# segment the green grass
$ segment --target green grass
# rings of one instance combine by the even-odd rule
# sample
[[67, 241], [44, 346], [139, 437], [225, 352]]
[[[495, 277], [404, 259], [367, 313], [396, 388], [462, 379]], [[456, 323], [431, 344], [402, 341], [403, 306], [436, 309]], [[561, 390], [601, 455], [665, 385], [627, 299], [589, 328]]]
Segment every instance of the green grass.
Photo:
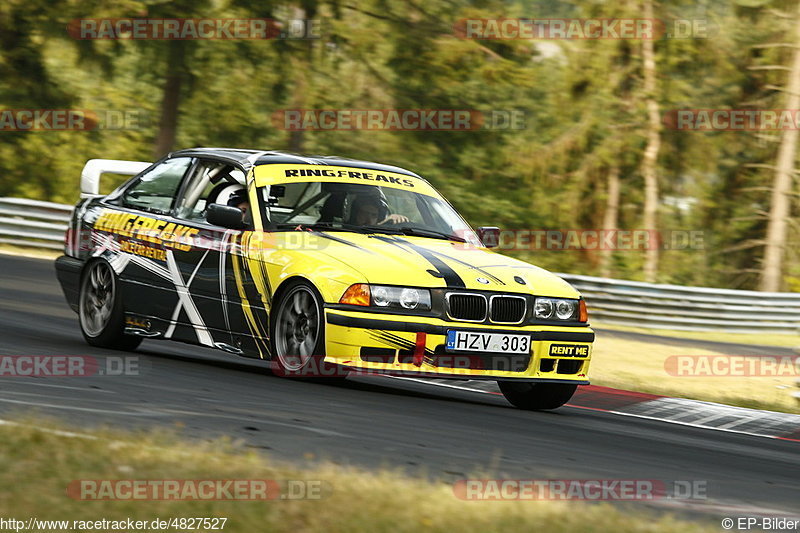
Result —
[[695, 356], [738, 355], [710, 350], [667, 345], [649, 341], [636, 341], [598, 333], [593, 348], [589, 377], [592, 384], [669, 396], [716, 402], [744, 407], [794, 413], [800, 413], [800, 403], [791, 394], [800, 390], [795, 384], [797, 376], [768, 377], [740, 377], [718, 376], [688, 377], [670, 375], [665, 368], [665, 361], [672, 356]]
[[[225, 532], [292, 532], [321, 531], [349, 533], [368, 532], [417, 532], [468, 533], [541, 531], [546, 532], [654, 532], [718, 531], [717, 523], [700, 524], [682, 521], [669, 515], [656, 516], [629, 504], [624, 510], [607, 504], [518, 501], [493, 502], [460, 500], [453, 495], [452, 484], [412, 478], [390, 470], [370, 472], [324, 464], [307, 470], [280, 464], [237, 443], [226, 441], [202, 442], [182, 440], [176, 433], [125, 433], [101, 431], [97, 439], [71, 438], [21, 426], [0, 425], [0, 517], [24, 520], [31, 516], [47, 520], [120, 520], [129, 518], [148, 521], [178, 517], [226, 517]], [[83, 479], [237, 479], [320, 480], [327, 488], [324, 498], [312, 500], [242, 501], [82, 501], [69, 498], [65, 491], [71, 481]], [[41, 426], [49, 423], [31, 419], [23, 421]]]
[[12, 244], [0, 243], [0, 254], [4, 254], [47, 259], [54, 259], [64, 254], [61, 251], [28, 247], [13, 245]]
[[600, 329], [622, 331], [687, 339], [720, 342], [795, 348], [800, 348], [800, 335], [753, 333], [731, 333], [690, 331], [672, 330], [656, 328], [649, 328], [609, 324], [592, 320], [592, 325]]

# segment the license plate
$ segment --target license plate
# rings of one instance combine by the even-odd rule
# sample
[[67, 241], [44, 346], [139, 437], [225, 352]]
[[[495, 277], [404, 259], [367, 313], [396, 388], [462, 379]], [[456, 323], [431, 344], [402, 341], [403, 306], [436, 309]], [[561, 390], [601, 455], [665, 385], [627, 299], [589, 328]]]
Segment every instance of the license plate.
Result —
[[484, 352], [526, 354], [530, 353], [530, 336], [526, 334], [489, 333], [453, 330], [448, 330], [447, 334], [446, 351], [451, 352], [463, 351], [467, 352]]

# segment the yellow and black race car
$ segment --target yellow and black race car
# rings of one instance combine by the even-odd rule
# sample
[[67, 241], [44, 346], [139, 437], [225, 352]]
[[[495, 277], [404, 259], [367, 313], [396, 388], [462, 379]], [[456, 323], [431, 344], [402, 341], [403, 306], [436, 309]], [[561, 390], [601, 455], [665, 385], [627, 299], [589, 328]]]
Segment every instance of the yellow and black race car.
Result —
[[[80, 326], [88, 344], [131, 350], [144, 338], [177, 340], [271, 361], [275, 372], [293, 376], [341, 376], [353, 369], [404, 376], [496, 380], [510, 403], [525, 409], [553, 409], [567, 402], [579, 384], [586, 384], [594, 334], [588, 326], [585, 305], [578, 292], [560, 278], [538, 267], [492, 252], [483, 243], [497, 236], [497, 228], [473, 230], [425, 179], [402, 168], [336, 157], [301, 156], [278, 152], [207, 148], [178, 151], [153, 164], [125, 161], [91, 160], [82, 175], [82, 199], [76, 206], [67, 236], [65, 255], [56, 260], [57, 274], [68, 302], [79, 315]], [[97, 194], [102, 172], [126, 173], [135, 176], [110, 194]]]

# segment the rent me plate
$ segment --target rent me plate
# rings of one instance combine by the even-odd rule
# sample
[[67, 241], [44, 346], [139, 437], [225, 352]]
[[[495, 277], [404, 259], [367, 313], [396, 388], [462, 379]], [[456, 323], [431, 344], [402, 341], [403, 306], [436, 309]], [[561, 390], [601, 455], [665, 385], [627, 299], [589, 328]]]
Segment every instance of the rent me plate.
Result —
[[445, 348], [448, 352], [460, 351], [526, 354], [530, 352], [530, 336], [526, 334], [489, 333], [468, 331], [448, 330], [447, 335], [447, 340]]

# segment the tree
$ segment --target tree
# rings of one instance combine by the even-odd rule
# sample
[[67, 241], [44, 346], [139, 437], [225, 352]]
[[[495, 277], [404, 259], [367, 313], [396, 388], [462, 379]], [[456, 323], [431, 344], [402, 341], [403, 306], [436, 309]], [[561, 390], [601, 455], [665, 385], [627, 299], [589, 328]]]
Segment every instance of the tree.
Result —
[[[658, 214], [659, 196], [658, 171], [657, 163], [661, 142], [661, 123], [657, 98], [656, 63], [653, 39], [643, 39], [642, 44], [644, 88], [644, 94], [647, 112], [647, 126], [646, 130], [647, 144], [643, 154], [641, 171], [644, 179], [644, 192], [643, 221], [644, 229], [651, 231], [658, 231]], [[644, 277], [646, 282], [655, 282], [658, 271], [659, 248], [651, 244], [645, 252]], [[653, 20], [653, 0], [643, 0], [643, 14], [645, 19]]]
[[[782, 131], [780, 144], [775, 164], [768, 223], [759, 289], [763, 291], [779, 291], [782, 284], [782, 270], [790, 211], [790, 194], [792, 186], [797, 150], [798, 132], [797, 128], [789, 128]], [[785, 90], [785, 110], [800, 110], [800, 3], [795, 17], [793, 58], [788, 73], [788, 83]]]

